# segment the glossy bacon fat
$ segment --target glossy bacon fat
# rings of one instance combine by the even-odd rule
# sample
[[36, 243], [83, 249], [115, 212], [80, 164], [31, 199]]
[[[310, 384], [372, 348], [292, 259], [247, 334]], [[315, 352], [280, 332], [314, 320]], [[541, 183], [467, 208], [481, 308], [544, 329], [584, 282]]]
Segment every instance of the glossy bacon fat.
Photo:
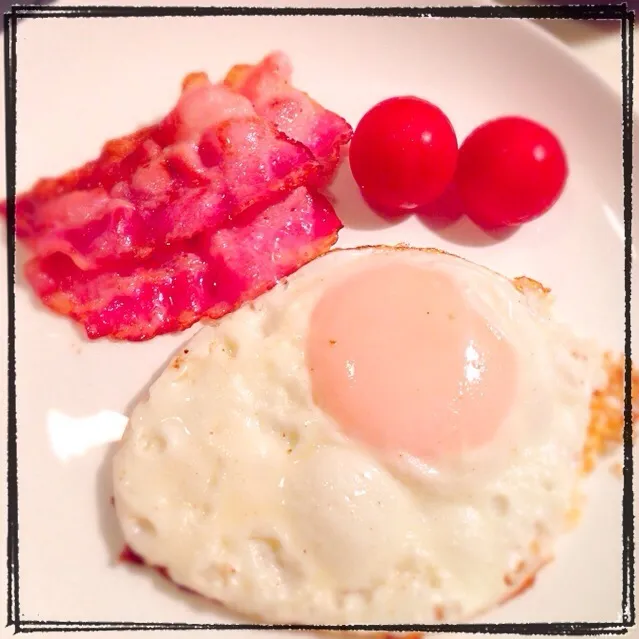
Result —
[[256, 65], [237, 65], [226, 75], [225, 84], [250, 100], [257, 113], [267, 119], [291, 139], [301, 143], [310, 149], [316, 159], [331, 171], [339, 161], [341, 147], [349, 141], [352, 134], [351, 128], [343, 118], [327, 110], [305, 93], [291, 85], [292, 69], [290, 61], [286, 55], [280, 52], [273, 52]]
[[160, 246], [189, 238], [206, 229], [214, 229], [246, 208], [306, 183], [312, 183], [320, 167], [307, 148], [286, 138], [268, 121], [256, 115], [249, 101], [220, 85], [214, 85], [202, 76], [188, 81], [176, 108], [158, 124], [106, 144], [99, 158], [57, 179], [42, 180], [28, 193], [19, 198], [17, 206], [17, 232], [39, 255], [64, 252], [81, 268], [96, 268], [116, 258], [146, 258]]
[[325, 196], [310, 193], [305, 187], [300, 187], [279, 202], [265, 208], [254, 207], [237, 216], [229, 225], [183, 244], [174, 251], [157, 252], [147, 260], [120, 265], [113, 270], [80, 270], [67, 255], [57, 253], [30, 261], [26, 267], [27, 278], [38, 295], [47, 306], [82, 323], [88, 336], [93, 339], [105, 336], [134, 341], [149, 339], [157, 334], [184, 330], [203, 317], [218, 318], [271, 288], [277, 280], [292, 273], [305, 263], [328, 250], [335, 241], [340, 224]]
[[57, 178], [41, 179], [30, 191], [18, 197], [16, 205], [16, 234], [35, 254], [26, 267], [28, 280], [45, 305], [82, 323], [89, 338], [108, 336], [118, 339], [143, 340], [161, 333], [183, 330], [202, 317], [218, 317], [271, 288], [276, 281], [325, 251], [335, 242], [341, 224], [328, 201], [318, 192], [333, 176], [344, 144], [350, 140], [351, 128], [342, 118], [320, 106], [290, 84], [291, 66], [285, 55], [276, 53], [254, 66], [235, 67], [221, 84], [213, 84], [203, 72], [186, 76], [178, 104], [165, 118], [132, 134], [107, 142], [98, 158]]

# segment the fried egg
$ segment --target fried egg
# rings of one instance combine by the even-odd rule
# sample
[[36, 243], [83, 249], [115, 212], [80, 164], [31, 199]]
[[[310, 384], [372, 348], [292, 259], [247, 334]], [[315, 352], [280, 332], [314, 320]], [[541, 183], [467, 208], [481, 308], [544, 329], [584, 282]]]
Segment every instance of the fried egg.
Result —
[[162, 567], [173, 581], [241, 613], [272, 623], [336, 624], [433, 623], [466, 620], [512, 597], [551, 556], [555, 539], [564, 531], [577, 489], [591, 394], [602, 370], [599, 350], [553, 319], [548, 292], [526, 280], [512, 281], [466, 260], [433, 250], [390, 247], [330, 251], [252, 303], [201, 329], [150, 388], [149, 396], [135, 408], [114, 461], [115, 508], [128, 546], [151, 566]]

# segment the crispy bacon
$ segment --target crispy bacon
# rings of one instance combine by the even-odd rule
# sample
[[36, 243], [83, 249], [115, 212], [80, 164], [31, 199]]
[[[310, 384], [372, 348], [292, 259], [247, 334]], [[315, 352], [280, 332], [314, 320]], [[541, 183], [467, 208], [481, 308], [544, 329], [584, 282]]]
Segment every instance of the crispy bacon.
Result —
[[227, 85], [250, 100], [258, 114], [273, 122], [278, 129], [292, 139], [304, 144], [322, 164], [327, 174], [331, 174], [340, 159], [340, 148], [348, 143], [352, 135], [352, 128], [344, 119], [320, 105], [305, 93], [295, 88], [291, 83], [292, 66], [288, 57], [283, 52], [276, 52], [269, 55], [256, 65], [237, 65], [230, 70], [225, 79]]
[[40, 298], [53, 310], [71, 317], [83, 325], [88, 337], [92, 339], [109, 336], [122, 340], [141, 341], [163, 333], [184, 330], [203, 317], [217, 318], [268, 290], [280, 279], [329, 249], [342, 225], [324, 196], [301, 187], [266, 208], [256, 204], [222, 228], [193, 240], [184, 241], [177, 252], [166, 249], [153, 255], [143, 262], [131, 262], [112, 270], [82, 270], [64, 253], [56, 253], [34, 258], [26, 266], [27, 278]]
[[16, 210], [17, 234], [40, 256], [63, 251], [82, 269], [98, 268], [116, 259], [144, 259], [161, 247], [218, 227], [250, 206], [276, 199], [278, 195], [304, 184], [315, 184], [322, 169], [307, 148], [288, 139], [267, 120], [256, 115], [249, 101], [221, 85], [213, 85], [207, 80], [190, 78], [176, 108], [160, 123], [106, 144], [99, 158], [59, 178], [40, 180], [32, 190], [18, 199]]
[[254, 67], [235, 67], [225, 81], [214, 85], [204, 73], [192, 73], [184, 79], [180, 99], [166, 117], [131, 134], [105, 143], [98, 158], [57, 178], [42, 179], [16, 201], [16, 231], [34, 255], [25, 268], [28, 281], [46, 306], [81, 323], [90, 339], [108, 336], [123, 340], [142, 341], [163, 333], [182, 330], [204, 317], [217, 318], [272, 287], [276, 281], [330, 248], [342, 225], [328, 201], [317, 191], [331, 180], [340, 157], [340, 148], [351, 138], [351, 126], [290, 85], [291, 67], [284, 54], [273, 54]]

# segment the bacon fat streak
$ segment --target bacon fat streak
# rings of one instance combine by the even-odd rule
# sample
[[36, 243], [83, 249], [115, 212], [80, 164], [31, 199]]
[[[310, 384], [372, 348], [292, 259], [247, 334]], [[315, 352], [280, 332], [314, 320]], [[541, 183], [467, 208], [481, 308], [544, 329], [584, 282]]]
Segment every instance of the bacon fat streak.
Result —
[[107, 336], [124, 340], [145, 340], [162, 333], [184, 330], [203, 317], [217, 318], [271, 288], [280, 279], [329, 249], [342, 225], [327, 199], [319, 192], [332, 178], [353, 129], [343, 120], [291, 85], [291, 65], [285, 55], [275, 52], [256, 65], [234, 66], [222, 83], [214, 84], [201, 72], [186, 77], [178, 104], [166, 117], [129, 135], [107, 142], [98, 158], [61, 176], [40, 180], [16, 201], [16, 233], [34, 255], [26, 267], [27, 279], [45, 305], [81, 323], [90, 339]]

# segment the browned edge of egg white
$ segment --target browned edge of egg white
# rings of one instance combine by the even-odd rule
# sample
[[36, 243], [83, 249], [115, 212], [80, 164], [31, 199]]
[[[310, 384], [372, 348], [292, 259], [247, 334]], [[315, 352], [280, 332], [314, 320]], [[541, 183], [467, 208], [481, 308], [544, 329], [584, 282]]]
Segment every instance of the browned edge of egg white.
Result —
[[[603, 357], [607, 383], [593, 392], [590, 404], [590, 420], [583, 452], [582, 472], [587, 475], [594, 469], [596, 461], [619, 448], [622, 442], [624, 421], [623, 406], [624, 376], [624, 356], [608, 352]], [[440, 249], [412, 246], [406, 243], [399, 243], [395, 245], [366, 245], [348, 248], [335, 247], [311, 260], [309, 264], [325, 255], [329, 255], [334, 252], [375, 250], [390, 251], [420, 251], [446, 255], [468, 262], [493, 273], [501, 279], [507, 279], [520, 294], [532, 293], [542, 299], [551, 294], [551, 290], [539, 282], [527, 276], [520, 276], [511, 279], [486, 267], [454, 254]], [[517, 570], [504, 576], [504, 582], [513, 589], [501, 600], [500, 605], [520, 595], [534, 584], [538, 571], [551, 561], [552, 557], [541, 558], [535, 569], [521, 576]], [[177, 583], [172, 580], [166, 568], [162, 566], [151, 566], [126, 544], [119, 556], [121, 562], [151, 567], [181, 590], [223, 606], [221, 602], [205, 597], [199, 593]], [[320, 633], [336, 636], [351, 636], [356, 634], [366, 639], [415, 639], [428, 635], [418, 632], [332, 631], [327, 630]], [[639, 416], [639, 372], [632, 369], [632, 418], [634, 426]], [[189, 353], [189, 348], [181, 350], [171, 365], [179, 370], [183, 362], [183, 357]], [[289, 277], [281, 279], [279, 284], [287, 285]], [[532, 554], [539, 556], [537, 551], [533, 540]], [[264, 621], [258, 617], [253, 617], [258, 622]]]
[[[152, 566], [146, 563], [144, 559], [128, 546], [125, 546], [119, 556], [120, 561], [131, 564], [151, 568], [181, 591], [188, 594], [210, 602], [215, 605], [227, 608], [221, 601], [205, 596], [189, 588], [176, 583], [170, 576], [167, 569], [161, 566]], [[393, 633], [385, 632], [350, 630], [324, 630], [315, 632], [322, 635], [330, 635], [334, 637], [352, 637], [356, 634], [364, 639], [393, 639], [401, 637], [404, 639], [417, 639], [423, 636], [424, 633], [416, 632], [401, 632]], [[264, 623], [265, 620], [256, 615], [254, 616], [244, 614], [241, 616], [251, 619], [257, 623]], [[111, 502], [114, 503], [112, 497]]]

